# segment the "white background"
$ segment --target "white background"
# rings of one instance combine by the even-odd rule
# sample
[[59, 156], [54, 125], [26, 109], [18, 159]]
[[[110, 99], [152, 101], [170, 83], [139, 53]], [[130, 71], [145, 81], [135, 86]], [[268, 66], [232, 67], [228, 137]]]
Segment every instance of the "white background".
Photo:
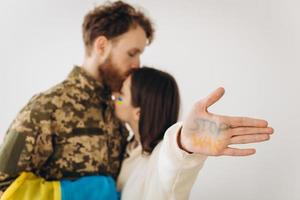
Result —
[[[193, 102], [205, 96], [219, 86], [225, 87], [226, 93], [222, 100], [210, 109], [211, 112], [229, 115], [242, 115], [267, 119], [276, 132], [271, 140], [263, 144], [248, 145], [257, 149], [257, 155], [242, 158], [224, 157], [212, 157], [208, 159], [195, 184], [190, 199], [215, 200], [219, 199], [242, 200], [300, 200], [300, 194], [300, 134], [298, 124], [300, 120], [299, 114], [300, 108], [299, 52], [300, 48], [300, 3], [296, 0], [181, 0], [157, 1], [137, 0], [129, 2], [144, 8], [154, 21], [157, 31], [154, 43], [147, 48], [142, 58], [143, 64], [166, 70], [175, 76], [181, 89], [182, 103], [182, 118], [186, 115]], [[42, 91], [63, 80], [75, 64], [81, 64], [83, 57], [83, 44], [81, 38], [81, 25], [84, 14], [94, 6], [104, 1], [80, 0], [0, 0], [0, 140], [2, 140], [9, 125], [19, 111], [35, 93]]]

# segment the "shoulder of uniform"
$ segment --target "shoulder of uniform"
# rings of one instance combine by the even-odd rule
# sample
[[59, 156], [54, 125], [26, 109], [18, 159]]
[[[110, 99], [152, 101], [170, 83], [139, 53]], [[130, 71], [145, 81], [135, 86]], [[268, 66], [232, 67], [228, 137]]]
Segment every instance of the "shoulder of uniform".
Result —
[[90, 98], [89, 94], [85, 93], [73, 84], [67, 80], [66, 80], [54, 86], [43, 92], [37, 94], [33, 96], [26, 106], [22, 109], [20, 113], [22, 116], [26, 114], [30, 119], [51, 119], [54, 117], [53, 115], [57, 110], [63, 108], [66, 103], [78, 106], [77, 102], [81, 99], [88, 99]]
[[48, 110], [50, 112], [52, 112], [55, 108], [59, 107], [59, 103], [56, 102], [62, 95], [68, 93], [69, 90], [70, 92], [70, 86], [64, 82], [62, 82], [50, 88], [45, 91], [38, 93], [33, 96], [25, 107], [25, 109], [35, 110], [37, 112], [44, 112]]

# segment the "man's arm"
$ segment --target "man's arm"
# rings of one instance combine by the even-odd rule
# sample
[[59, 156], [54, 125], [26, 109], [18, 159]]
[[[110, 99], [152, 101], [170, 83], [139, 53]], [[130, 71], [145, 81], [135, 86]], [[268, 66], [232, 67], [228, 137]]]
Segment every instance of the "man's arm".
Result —
[[0, 190], [4, 191], [17, 176], [23, 171], [30, 171], [38, 174], [40, 166], [46, 161], [53, 151], [52, 147], [51, 128], [51, 112], [50, 112], [44, 108], [42, 103], [33, 98], [20, 112], [9, 128], [0, 149]]

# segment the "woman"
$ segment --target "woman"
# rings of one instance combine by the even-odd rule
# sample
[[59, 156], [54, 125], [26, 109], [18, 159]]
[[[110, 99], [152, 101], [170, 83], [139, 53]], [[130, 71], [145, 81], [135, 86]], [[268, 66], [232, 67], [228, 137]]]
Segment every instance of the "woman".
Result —
[[[163, 199], [188, 199], [189, 194], [198, 172], [202, 166], [206, 156], [189, 154], [178, 147], [177, 137], [180, 129], [180, 124], [175, 124], [178, 118], [180, 101], [178, 88], [175, 80], [170, 74], [151, 68], [144, 67], [133, 71], [123, 84], [120, 94], [115, 94], [115, 112], [118, 118], [127, 123], [131, 128], [134, 135], [127, 147], [127, 158], [123, 161], [121, 171], [117, 181], [118, 188], [121, 192], [121, 198], [126, 200], [143, 199]], [[171, 128], [166, 132], [169, 127]]]

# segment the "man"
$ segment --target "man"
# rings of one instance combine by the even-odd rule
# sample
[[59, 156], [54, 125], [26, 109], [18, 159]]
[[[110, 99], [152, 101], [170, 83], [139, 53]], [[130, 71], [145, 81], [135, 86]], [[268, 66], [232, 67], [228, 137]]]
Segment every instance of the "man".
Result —
[[21, 111], [8, 130], [0, 151], [0, 189], [2, 193], [22, 171], [29, 171], [48, 180], [73, 179], [87, 175], [100, 174], [112, 175], [115, 179], [119, 172], [128, 132], [114, 116], [111, 95], [111, 91], [118, 90], [130, 69], [139, 67], [141, 54], [146, 46], [152, 41], [154, 31], [151, 21], [142, 13], [125, 3], [121, 2], [114, 2], [97, 7], [86, 15], [82, 26], [85, 49], [85, 57], [82, 67], [75, 67], [66, 80], [43, 93], [34, 96], [30, 101]]
[[[127, 131], [115, 117], [113, 113], [113, 105], [110, 97], [112, 91], [119, 91], [123, 81], [131, 69], [139, 67], [141, 54], [153, 38], [154, 31], [151, 21], [141, 13], [128, 4], [119, 1], [114, 3], [110, 3], [97, 7], [86, 15], [83, 24], [83, 37], [85, 48], [85, 57], [82, 67], [75, 67], [66, 80], [50, 89], [33, 97], [30, 101], [21, 111], [8, 130], [0, 151], [0, 190], [4, 191], [22, 171], [29, 171], [48, 180], [75, 179], [88, 175], [103, 174], [117, 178], [126, 145]], [[188, 152], [198, 152], [207, 155], [248, 155], [254, 153], [248, 150], [240, 152], [236, 149], [230, 149], [225, 152], [220, 151], [230, 144], [248, 143], [266, 140], [266, 136], [273, 131], [268, 130], [266, 121], [241, 118], [232, 118], [224, 116], [218, 116], [207, 112], [207, 107], [216, 101], [219, 97], [214, 97], [198, 104], [192, 117], [187, 118], [182, 129], [182, 135], [190, 135], [189, 140], [182, 140], [179, 136], [178, 143], [182, 149]], [[199, 149], [197, 143], [192, 143], [195, 135], [204, 130], [202, 126], [189, 125], [193, 122], [203, 124], [201, 120], [217, 125], [218, 129], [227, 133], [230, 129], [226, 126], [235, 127], [236, 134], [225, 134], [229, 141], [215, 151], [203, 151], [203, 147]], [[220, 91], [215, 94], [220, 95]]]

